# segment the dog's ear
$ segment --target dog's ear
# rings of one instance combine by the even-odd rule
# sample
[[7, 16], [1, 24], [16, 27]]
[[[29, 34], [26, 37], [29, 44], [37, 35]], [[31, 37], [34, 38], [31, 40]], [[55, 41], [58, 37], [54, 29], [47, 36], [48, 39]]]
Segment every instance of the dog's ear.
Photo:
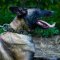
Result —
[[19, 10], [18, 7], [10, 7], [9, 9], [12, 13], [19, 14]]
[[27, 14], [27, 10], [23, 8], [17, 7], [10, 7], [9, 10], [13, 13], [17, 14], [18, 15], [23, 15]]

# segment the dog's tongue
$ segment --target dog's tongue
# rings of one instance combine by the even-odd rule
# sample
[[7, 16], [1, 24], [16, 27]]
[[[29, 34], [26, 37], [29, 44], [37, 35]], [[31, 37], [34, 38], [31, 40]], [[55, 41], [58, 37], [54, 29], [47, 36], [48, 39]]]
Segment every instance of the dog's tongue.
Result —
[[43, 20], [37, 20], [37, 24], [43, 28], [49, 28], [49, 26], [45, 23], [41, 21]]

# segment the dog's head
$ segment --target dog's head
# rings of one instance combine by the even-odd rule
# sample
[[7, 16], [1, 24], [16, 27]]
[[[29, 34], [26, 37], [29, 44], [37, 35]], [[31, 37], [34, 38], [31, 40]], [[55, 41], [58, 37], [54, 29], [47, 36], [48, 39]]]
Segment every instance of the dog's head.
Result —
[[44, 28], [49, 28], [50, 27], [48, 23], [47, 25], [47, 23], [43, 21], [43, 23], [40, 19], [40, 22], [37, 18], [39, 17], [46, 16], [46, 17], [51, 16], [53, 15], [53, 11], [46, 10], [42, 10], [35, 8], [28, 9], [17, 7], [12, 7], [8, 8], [14, 13], [18, 15], [16, 16], [19, 18], [25, 18], [25, 22], [26, 20], [29, 27], [34, 27], [36, 25], [42, 26]]
[[[25, 17], [28, 22], [28, 24], [31, 28], [32, 25], [32, 27], [36, 26], [34, 27], [39, 26], [41, 26], [43, 28], [50, 28], [51, 26], [47, 26], [50, 24], [46, 24], [48, 23], [44, 21], [42, 22], [43, 21], [39, 18], [42, 17], [48, 17], [53, 16], [54, 12], [54, 11], [47, 10], [43, 10], [36, 8], [29, 8], [31, 9], [27, 9], [27, 13], [26, 17]], [[39, 20], [40, 20], [40, 21], [39, 22]], [[52, 27], [53, 27], [54, 26], [52, 26]]]

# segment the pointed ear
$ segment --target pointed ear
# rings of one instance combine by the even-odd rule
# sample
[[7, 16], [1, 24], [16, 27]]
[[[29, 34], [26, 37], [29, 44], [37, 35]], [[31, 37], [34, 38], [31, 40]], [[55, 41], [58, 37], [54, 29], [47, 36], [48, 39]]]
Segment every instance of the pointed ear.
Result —
[[18, 15], [22, 15], [22, 16], [27, 14], [27, 9], [18, 7], [10, 7], [9, 10], [13, 13], [14, 13]]
[[19, 7], [10, 7], [9, 10], [13, 13], [20, 15]]

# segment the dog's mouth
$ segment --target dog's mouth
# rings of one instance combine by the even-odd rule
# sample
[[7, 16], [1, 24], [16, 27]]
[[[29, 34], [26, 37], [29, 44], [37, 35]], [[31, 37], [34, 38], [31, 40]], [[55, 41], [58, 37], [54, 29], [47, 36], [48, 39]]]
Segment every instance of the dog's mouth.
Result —
[[48, 23], [45, 21], [41, 20], [37, 20], [36, 24], [42, 27], [43, 28], [47, 29], [48, 28], [52, 28], [56, 25], [55, 24], [54, 22], [52, 25]]
[[38, 25], [44, 28], [48, 28], [49, 26], [43, 22], [41, 21], [43, 20], [38, 20], [37, 23]]

